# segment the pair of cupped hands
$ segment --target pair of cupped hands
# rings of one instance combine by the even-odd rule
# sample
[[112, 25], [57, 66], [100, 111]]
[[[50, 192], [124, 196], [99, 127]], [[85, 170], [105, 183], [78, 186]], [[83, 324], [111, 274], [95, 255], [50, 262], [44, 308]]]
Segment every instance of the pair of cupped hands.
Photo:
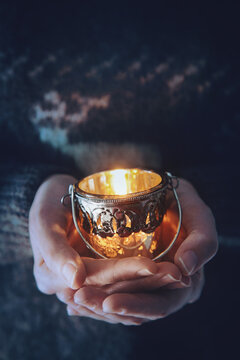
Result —
[[[174, 313], [185, 305], [196, 301], [201, 294], [204, 282], [204, 264], [214, 256], [218, 247], [217, 235], [214, 218], [211, 211], [201, 199], [191, 184], [185, 180], [180, 179], [177, 191], [183, 212], [182, 229], [177, 243], [161, 262], [154, 262], [150, 259], [145, 257], [134, 257], [118, 259], [95, 259], [81, 240], [72, 222], [71, 209], [61, 205], [60, 200], [70, 184], [75, 184], [77, 180], [71, 176], [58, 174], [49, 178], [39, 187], [30, 210], [29, 219], [29, 230], [34, 259], [34, 274], [39, 290], [46, 294], [55, 294], [59, 300], [66, 304], [68, 314], [101, 320], [111, 323], [120, 323], [126, 325], [139, 325], [145, 322], [162, 318]], [[168, 216], [172, 221], [162, 224], [166, 238], [174, 235], [174, 221], [177, 217], [177, 210], [175, 200], [170, 198]]]

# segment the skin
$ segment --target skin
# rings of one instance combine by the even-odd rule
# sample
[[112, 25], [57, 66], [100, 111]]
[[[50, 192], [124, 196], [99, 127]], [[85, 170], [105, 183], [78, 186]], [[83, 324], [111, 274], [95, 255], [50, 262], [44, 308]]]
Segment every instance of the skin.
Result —
[[[77, 179], [66, 175], [55, 175], [48, 179], [41, 185], [36, 194], [29, 215], [29, 230], [34, 259], [34, 274], [39, 290], [46, 294], [56, 294], [59, 300], [67, 304], [67, 314], [92, 318], [112, 323], [121, 323], [127, 325], [139, 325], [143, 323], [165, 317], [177, 311], [187, 304], [196, 301], [200, 296], [204, 282], [204, 274], [203, 267], [216, 253], [218, 246], [217, 235], [214, 218], [210, 210], [200, 198], [191, 184], [181, 178], [177, 192], [183, 209], [182, 229], [178, 241], [164, 259], [158, 263], [144, 257], [134, 257], [122, 259], [94, 259], [80, 238], [72, 223], [71, 209], [60, 205], [60, 199], [70, 184], [76, 183]], [[168, 242], [176, 230], [177, 218], [177, 212], [175, 200], [170, 196], [168, 200], [168, 210], [162, 227], [164, 237]]]

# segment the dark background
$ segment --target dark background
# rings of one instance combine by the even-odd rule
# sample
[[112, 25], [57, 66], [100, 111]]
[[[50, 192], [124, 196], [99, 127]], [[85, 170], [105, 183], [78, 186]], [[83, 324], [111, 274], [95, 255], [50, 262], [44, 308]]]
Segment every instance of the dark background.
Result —
[[[84, 326], [66, 318], [64, 305], [56, 303], [55, 297], [47, 297], [37, 292], [31, 272], [31, 261], [22, 269], [22, 264], [3, 266], [1, 272], [0, 359], [79, 359], [83, 353], [86, 358], [101, 359], [114, 358], [96, 344], [100, 340], [112, 344], [112, 351], [116, 350], [116, 358], [130, 358], [165, 357], [169, 359], [221, 359], [238, 357], [239, 313], [239, 272], [238, 268], [239, 252], [239, 138], [240, 129], [239, 34], [239, 7], [237, 2], [175, 2], [169, 1], [151, 2], [72, 2], [34, 2], [18, 1], [0, 3], [0, 37], [1, 51], [4, 55], [1, 65], [2, 75], [10, 63], [23, 54], [28, 56], [28, 60], [7, 85], [3, 81], [0, 91], [0, 124], [1, 158], [37, 162], [40, 156], [37, 150], [29, 152], [39, 141], [33, 128], [27, 141], [24, 130], [29, 127], [29, 107], [48, 87], [49, 81], [53, 81], [59, 64], [49, 65], [37, 83], [31, 82], [25, 74], [47, 55], [63, 49], [62, 62], [68, 62], [81, 54], [87, 54], [90, 64], [114, 54], [121, 54], [114, 66], [120, 70], [132, 59], [144, 52], [148, 55], [144, 70], [144, 75], [156, 64], [173, 58], [173, 69], [169, 76], [181, 72], [185, 64], [194, 63], [203, 57], [205, 64], [203, 70], [191, 80], [183, 85], [177, 93], [167, 95], [166, 82], [147, 84], [143, 90], [136, 86], [136, 79], [131, 77], [120, 87], [113, 82], [111, 72], [104, 73], [94, 82], [84, 83], [81, 78], [67, 78], [58, 85], [58, 90], [66, 96], [74, 89], [98, 95], [103, 87], [113, 94], [112, 112], [104, 114], [107, 119], [113, 116], [117, 120], [110, 137], [106, 129], [107, 125], [100, 126], [96, 114], [91, 113], [91, 128], [83, 124], [81, 128], [82, 141], [94, 142], [98, 140], [113, 142], [125, 141], [154, 143], [158, 146], [163, 159], [163, 166], [191, 180], [215, 214], [221, 242], [218, 254], [206, 267], [206, 285], [200, 300], [166, 319], [136, 328], [116, 330], [114, 326], [104, 324], [105, 333], [95, 321], [90, 321]], [[62, 161], [58, 154], [50, 158], [47, 147], [41, 151], [41, 158], [49, 162]], [[208, 82], [212, 83], [203, 95], [199, 95], [194, 89]], [[136, 101], [128, 103], [124, 94], [128, 91], [135, 93]], [[78, 341], [86, 336], [85, 347]], [[130, 351], [127, 337], [132, 336]], [[93, 347], [97, 348], [93, 356], [90, 351]], [[89, 336], [82, 334], [88, 328]]]

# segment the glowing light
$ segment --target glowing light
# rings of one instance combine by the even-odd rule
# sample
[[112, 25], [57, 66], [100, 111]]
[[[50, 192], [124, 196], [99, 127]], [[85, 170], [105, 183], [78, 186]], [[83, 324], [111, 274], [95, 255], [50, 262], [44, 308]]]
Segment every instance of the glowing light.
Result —
[[124, 195], [128, 193], [128, 189], [126, 176], [127, 170], [122, 169], [118, 169], [111, 172], [112, 177], [111, 178], [111, 183], [112, 189], [115, 195]]

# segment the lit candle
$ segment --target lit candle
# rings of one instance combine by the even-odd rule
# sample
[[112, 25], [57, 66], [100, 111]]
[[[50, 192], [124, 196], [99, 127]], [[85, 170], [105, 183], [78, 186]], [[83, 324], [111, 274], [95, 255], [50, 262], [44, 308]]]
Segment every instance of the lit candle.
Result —
[[115, 195], [124, 195], [128, 193], [129, 183], [130, 182], [126, 179], [127, 171], [128, 170], [121, 169], [117, 169], [110, 172], [111, 177], [111, 186], [112, 190]]
[[[158, 174], [152, 171], [137, 169], [115, 169], [94, 174], [87, 177], [80, 181], [75, 185], [70, 186], [69, 192], [72, 199], [72, 205], [73, 219], [76, 227], [82, 238], [90, 249], [100, 257], [106, 258], [133, 256], [147, 256], [151, 258], [156, 259], [162, 256], [168, 251], [175, 241], [180, 230], [181, 222], [181, 210], [177, 195], [172, 183], [172, 178], [171, 174], [167, 173]], [[166, 209], [166, 205], [165, 200], [167, 191], [173, 190], [179, 207], [179, 223], [177, 233], [166, 249], [163, 249], [163, 245], [160, 240], [162, 222]]]

